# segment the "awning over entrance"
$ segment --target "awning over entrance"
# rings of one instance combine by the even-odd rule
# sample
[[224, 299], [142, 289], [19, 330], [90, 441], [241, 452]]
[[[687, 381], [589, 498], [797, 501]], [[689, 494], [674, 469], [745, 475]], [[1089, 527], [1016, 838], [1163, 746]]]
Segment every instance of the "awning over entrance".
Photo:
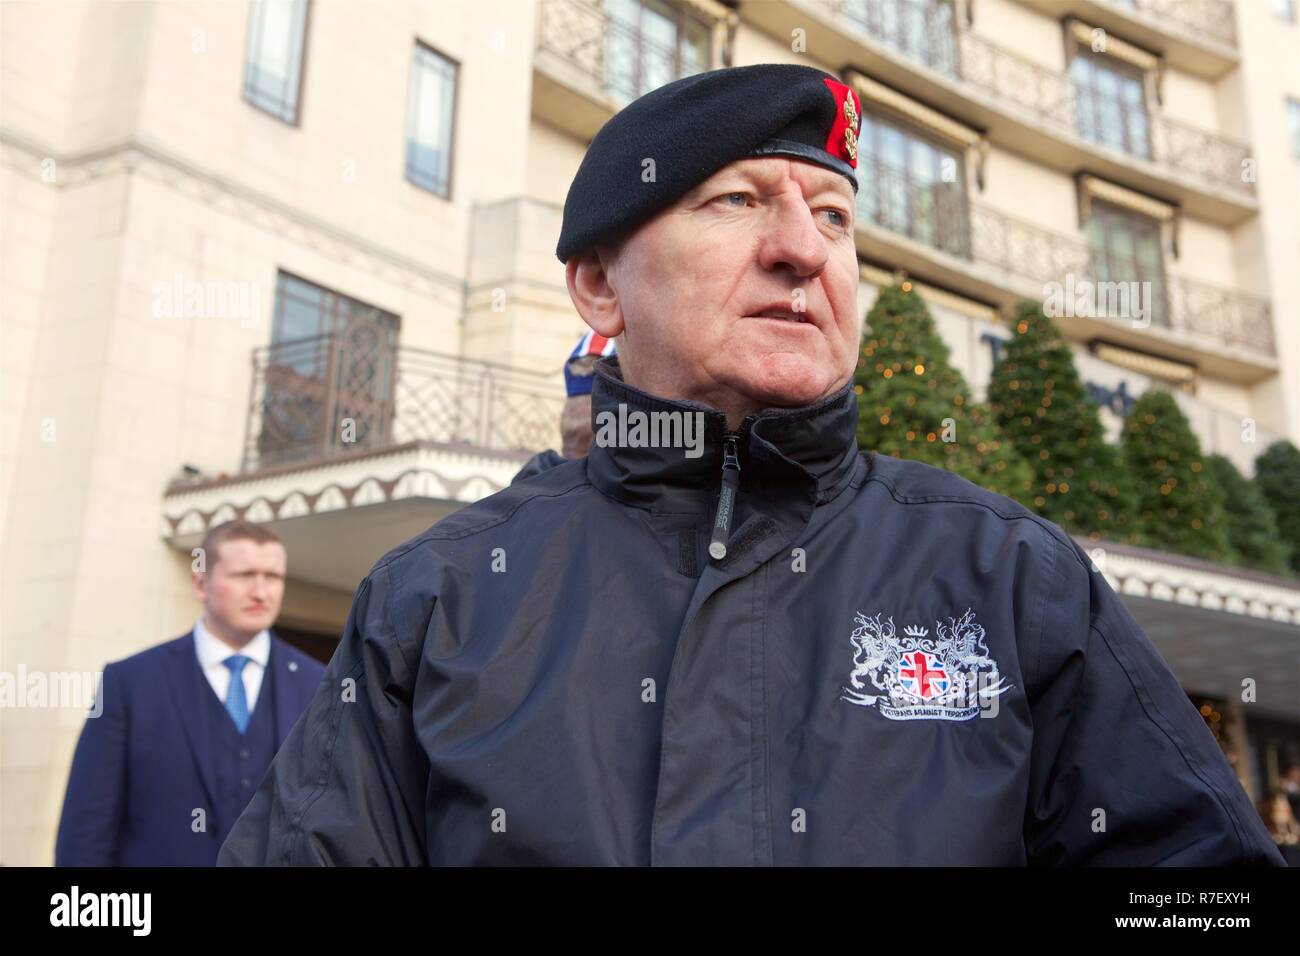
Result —
[[1179, 679], [1188, 692], [1241, 702], [1245, 681], [1252, 681], [1254, 700], [1245, 704], [1248, 717], [1256, 707], [1259, 713], [1300, 721], [1300, 581], [1166, 553], [1114, 544], [1080, 541]]
[[188, 553], [212, 526], [237, 518], [266, 524], [286, 543], [292, 579], [351, 593], [381, 555], [420, 533], [447, 514], [506, 487], [527, 458], [529, 453], [451, 446], [419, 441], [373, 451], [171, 488], [163, 498], [162, 535], [173, 546]]

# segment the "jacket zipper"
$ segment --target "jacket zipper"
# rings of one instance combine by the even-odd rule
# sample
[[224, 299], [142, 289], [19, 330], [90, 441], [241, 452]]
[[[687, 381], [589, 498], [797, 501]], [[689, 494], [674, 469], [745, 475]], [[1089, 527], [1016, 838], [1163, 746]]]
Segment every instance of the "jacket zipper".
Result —
[[726, 431], [724, 435], [724, 456], [720, 497], [714, 521], [711, 539], [708, 550], [711, 557], [716, 560], [721, 560], [727, 556], [727, 542], [737, 499], [740, 475], [740, 466], [737, 446], [740, 432]]

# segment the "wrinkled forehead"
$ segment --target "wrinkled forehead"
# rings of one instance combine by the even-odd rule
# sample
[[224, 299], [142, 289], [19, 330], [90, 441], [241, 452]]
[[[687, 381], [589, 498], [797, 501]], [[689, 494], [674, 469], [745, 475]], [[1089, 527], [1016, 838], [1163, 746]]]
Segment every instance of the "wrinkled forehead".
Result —
[[739, 158], [724, 166], [686, 195], [685, 200], [692, 200], [712, 190], [736, 182], [747, 182], [762, 188], [777, 188], [788, 179], [796, 181], [807, 200], [818, 195], [835, 194], [851, 204], [856, 200], [852, 187], [844, 176], [815, 163], [792, 158], [775, 157]]

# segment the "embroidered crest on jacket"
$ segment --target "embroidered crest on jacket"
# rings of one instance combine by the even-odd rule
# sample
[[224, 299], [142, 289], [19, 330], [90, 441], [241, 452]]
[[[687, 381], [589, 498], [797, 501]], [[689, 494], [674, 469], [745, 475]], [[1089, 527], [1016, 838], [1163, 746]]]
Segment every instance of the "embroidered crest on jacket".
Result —
[[984, 642], [985, 631], [969, 608], [960, 618], [936, 622], [936, 637], [929, 637], [929, 628], [917, 625], [905, 626], [902, 638], [897, 635], [892, 616], [883, 620], [880, 612], [869, 618], [860, 612], [855, 615], [856, 628], [849, 638], [853, 648], [853, 667], [840, 698], [858, 706], [875, 706], [885, 717], [896, 720], [924, 719], [969, 720], [986, 710], [996, 715], [996, 698], [1013, 687], [1005, 683]]

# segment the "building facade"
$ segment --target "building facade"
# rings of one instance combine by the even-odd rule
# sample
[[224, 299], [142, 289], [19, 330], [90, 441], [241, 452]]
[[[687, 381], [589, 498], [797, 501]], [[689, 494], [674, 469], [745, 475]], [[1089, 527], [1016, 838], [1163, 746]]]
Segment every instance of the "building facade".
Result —
[[[1150, 386], [1172, 388], [1207, 451], [1224, 453], [1246, 471], [1274, 438], [1300, 442], [1300, 32], [1293, 0], [430, 0], [114, 3], [0, 3], [0, 188], [3, 378], [0, 430], [0, 527], [3, 531], [0, 673], [83, 674], [188, 630], [199, 610], [190, 593], [191, 551], [210, 527], [237, 515], [268, 524], [287, 542], [290, 572], [280, 630], [322, 657], [338, 638], [356, 585], [382, 553], [459, 507], [501, 489], [533, 450], [558, 446], [563, 361], [583, 330], [554, 255], [565, 194], [591, 136], [626, 101], [680, 75], [762, 61], [812, 64], [844, 78], [862, 97], [857, 237], [865, 312], [879, 287], [904, 272], [927, 300], [957, 364], [981, 399], [1016, 299], [1049, 300], [1113, 434], [1124, 411]], [[1300, 761], [1300, 586], [1296, 581], [1109, 544], [1093, 556], [1226, 741], [1249, 792], [1275, 784], [1284, 763]], [[49, 863], [67, 771], [85, 708], [29, 697], [0, 711], [0, 864]]]

